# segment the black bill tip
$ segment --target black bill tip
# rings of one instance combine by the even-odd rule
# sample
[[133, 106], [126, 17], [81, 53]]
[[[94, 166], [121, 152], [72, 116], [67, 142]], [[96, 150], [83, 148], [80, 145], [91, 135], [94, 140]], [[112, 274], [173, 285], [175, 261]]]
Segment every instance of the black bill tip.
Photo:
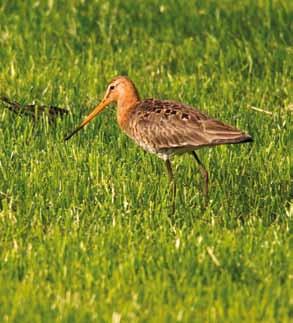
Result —
[[76, 128], [73, 132], [72, 132], [68, 135], [64, 137], [64, 141], [67, 141], [81, 129], [81, 127]]

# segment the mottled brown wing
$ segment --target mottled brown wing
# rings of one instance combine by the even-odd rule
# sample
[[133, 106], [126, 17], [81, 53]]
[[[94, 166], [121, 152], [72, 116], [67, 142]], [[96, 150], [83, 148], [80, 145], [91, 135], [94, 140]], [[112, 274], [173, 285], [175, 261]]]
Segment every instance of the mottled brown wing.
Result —
[[141, 102], [134, 111], [129, 123], [129, 135], [142, 146], [145, 146], [157, 152], [172, 148], [197, 148], [205, 146], [211, 146], [219, 144], [232, 143], [236, 143], [251, 140], [251, 137], [239, 130], [233, 127], [211, 118], [197, 110], [187, 105], [171, 101], [148, 99]]

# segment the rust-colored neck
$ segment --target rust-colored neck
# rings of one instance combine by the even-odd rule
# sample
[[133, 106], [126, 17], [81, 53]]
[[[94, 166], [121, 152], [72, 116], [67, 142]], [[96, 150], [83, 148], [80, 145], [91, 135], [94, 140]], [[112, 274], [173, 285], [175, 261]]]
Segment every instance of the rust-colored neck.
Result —
[[135, 86], [131, 84], [131, 86], [127, 87], [124, 92], [120, 94], [117, 101], [117, 118], [119, 126], [124, 130], [126, 130], [130, 114], [137, 105], [140, 100], [138, 92], [135, 87]]

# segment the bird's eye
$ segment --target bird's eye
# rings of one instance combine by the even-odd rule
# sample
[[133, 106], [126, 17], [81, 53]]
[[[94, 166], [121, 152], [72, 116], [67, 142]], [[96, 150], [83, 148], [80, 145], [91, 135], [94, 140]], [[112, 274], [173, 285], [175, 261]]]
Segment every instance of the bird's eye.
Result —
[[112, 84], [109, 89], [112, 90], [115, 88], [114, 84], [113, 86]]

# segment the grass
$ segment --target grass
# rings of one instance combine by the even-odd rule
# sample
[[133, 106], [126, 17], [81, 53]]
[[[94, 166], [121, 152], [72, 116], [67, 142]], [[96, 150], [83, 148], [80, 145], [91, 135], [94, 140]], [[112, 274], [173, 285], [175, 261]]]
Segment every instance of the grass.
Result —
[[[292, 75], [293, 49], [292, 24], [293, 6], [290, 0], [259, 1], [158, 1], [14, 1], [2, 0], [0, 6], [0, 92], [21, 102], [36, 102], [70, 107], [71, 115], [50, 126], [46, 117], [37, 123], [23, 117], [16, 117], [0, 105], [0, 320], [6, 322], [130, 322], [240, 322], [289, 322], [292, 317], [292, 222], [293, 206], [292, 175], [293, 139], [292, 114], [288, 108], [293, 101]], [[174, 158], [178, 188], [176, 213], [170, 218], [168, 182], [162, 161], [142, 151], [120, 132], [116, 123], [115, 109], [109, 109], [67, 144], [62, 139], [93, 107], [102, 96], [108, 82], [114, 75], [126, 73], [134, 80], [143, 97], [170, 98], [197, 106], [211, 115], [247, 131], [255, 138], [253, 145], [225, 146], [199, 151], [199, 155], [210, 172], [210, 205], [202, 211], [201, 179], [195, 162], [188, 156]], [[272, 116], [251, 110], [250, 105], [272, 112]]]

